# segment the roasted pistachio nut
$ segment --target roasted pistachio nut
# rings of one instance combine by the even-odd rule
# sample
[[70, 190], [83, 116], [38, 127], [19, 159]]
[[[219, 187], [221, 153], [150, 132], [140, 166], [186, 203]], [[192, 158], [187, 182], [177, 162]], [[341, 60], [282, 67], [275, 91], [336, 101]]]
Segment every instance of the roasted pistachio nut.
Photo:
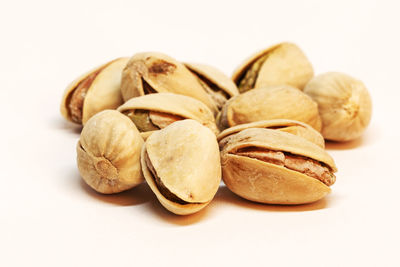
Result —
[[221, 178], [221, 170], [219, 148], [214, 134], [208, 128], [193, 120], [181, 120], [173, 123], [165, 128], [150, 135], [143, 146], [141, 159], [142, 169], [145, 179], [160, 202], [165, 208], [173, 213], [181, 215], [191, 214], [196, 212], [208, 205], [218, 190]]
[[222, 130], [240, 124], [248, 123], [262, 120], [281, 119], [287, 119], [300, 121], [308, 124], [318, 131], [321, 131], [321, 120], [318, 113], [318, 106], [310, 97], [294, 87], [283, 85], [270, 87], [254, 89], [234, 97], [227, 101], [217, 118], [217, 125]]
[[199, 100], [209, 107], [213, 113], [217, 113], [217, 108], [210, 96], [207, 93], [199, 81], [183, 64], [164, 54], [148, 52], [135, 54], [129, 61], [122, 73], [121, 88], [122, 96], [125, 101], [135, 97], [147, 94], [169, 92], [189, 96]]
[[84, 181], [95, 190], [101, 193], [108, 194], [120, 192], [132, 188], [144, 181], [141, 171], [140, 160], [141, 147], [144, 142], [136, 127], [129, 118], [114, 110], [105, 110], [95, 115], [87, 121], [81, 133], [80, 139], [77, 145], [77, 163], [79, 171]]
[[360, 81], [346, 74], [335, 72], [329, 72], [315, 77], [306, 85], [304, 92], [310, 96], [318, 105], [320, 115], [322, 122], [322, 133], [325, 139], [336, 141], [348, 141], [360, 137], [370, 122], [372, 109], [372, 103], [370, 95], [364, 84]]
[[220, 133], [217, 137], [220, 147], [224, 146], [230, 137], [243, 130], [251, 128], [258, 128], [273, 129], [290, 133], [306, 139], [307, 140], [323, 148], [325, 147], [324, 139], [322, 135], [317, 131], [307, 124], [297, 121], [293, 120], [279, 119], [273, 120], [267, 120], [237, 125], [227, 129]]
[[237, 85], [241, 93], [242, 93], [251, 89], [274, 85], [286, 84], [303, 90], [304, 85], [313, 77], [314, 72], [311, 64], [298, 46], [291, 43], [281, 43], [268, 48], [255, 54], [238, 67], [234, 73], [232, 78]]
[[224, 182], [231, 191], [246, 199], [262, 203], [279, 204], [300, 204], [313, 202], [322, 198], [330, 192], [329, 186], [335, 182], [334, 174], [336, 167], [332, 158], [320, 147], [298, 136], [280, 131], [258, 128], [250, 128], [233, 135], [224, 146], [221, 152], [221, 162]]
[[199, 122], [203, 125], [211, 129], [216, 134], [220, 133], [218, 132], [213, 114], [206, 105], [196, 99], [187, 96], [170, 93], [158, 93], [132, 98], [118, 108], [118, 110], [129, 117], [135, 124], [141, 133], [143, 138], [146, 138], [155, 131], [163, 128], [176, 121], [186, 119], [193, 119]]
[[130, 58], [118, 58], [92, 70], [73, 81], [66, 89], [63, 96], [60, 109], [61, 113], [67, 120], [80, 124], [85, 124], [87, 120], [95, 114], [106, 109], [114, 109], [121, 105], [123, 102], [120, 90], [121, 76], [122, 71], [129, 59]]
[[202, 64], [194, 63], [185, 63], [185, 65], [199, 80], [208, 94], [209, 94], [217, 107], [219, 111], [225, 102], [230, 98], [234, 96], [239, 94], [238, 90], [234, 82], [227, 76], [219, 70], [211, 66]]

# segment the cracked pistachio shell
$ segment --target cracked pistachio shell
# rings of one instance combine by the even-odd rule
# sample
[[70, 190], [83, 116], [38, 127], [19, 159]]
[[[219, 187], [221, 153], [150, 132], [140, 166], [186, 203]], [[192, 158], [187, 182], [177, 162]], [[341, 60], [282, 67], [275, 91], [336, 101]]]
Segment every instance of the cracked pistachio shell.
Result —
[[360, 137], [370, 122], [372, 110], [372, 103], [370, 95], [364, 84], [360, 81], [342, 73], [334, 72], [321, 74], [313, 78], [305, 87], [304, 92], [310, 96], [318, 105], [320, 115], [322, 122], [322, 134], [326, 139], [336, 141], [348, 141]]
[[[270, 47], [253, 55], [237, 68], [232, 77], [233, 81], [237, 84], [240, 92], [244, 92], [254, 88], [269, 86], [286, 84], [302, 90], [306, 84], [314, 75], [313, 69], [311, 64], [305, 55], [298, 46], [292, 43], [281, 43]], [[246, 79], [247, 80], [246, 85], [242, 85]]]
[[244, 198], [253, 201], [272, 204], [300, 204], [313, 202], [322, 198], [331, 191], [329, 187], [317, 179], [308, 176], [296, 171], [291, 170], [285, 167], [248, 157], [236, 155], [235, 152], [239, 149], [249, 147], [254, 147], [258, 148], [285, 152], [312, 159], [325, 164], [331, 168], [333, 173], [337, 170], [333, 159], [320, 147], [306, 140], [295, 135], [284, 132], [268, 129], [253, 128], [246, 129], [236, 134], [226, 143], [221, 152], [221, 162], [224, 182], [231, 191]]
[[126, 101], [134, 97], [152, 93], [160, 93], [167, 92], [185, 95], [197, 99], [207, 105], [213, 113], [217, 113], [217, 108], [212, 100], [198, 80], [183, 64], [164, 54], [153, 52], [135, 54], [129, 61], [122, 73], [121, 87], [122, 97]]
[[227, 76], [222, 72], [214, 67], [208, 65], [195, 63], [184, 63], [187, 68], [202, 81], [212, 90], [211, 96], [219, 110], [223, 104], [230, 98], [234, 96], [240, 94], [234, 82]]
[[[117, 111], [124, 112], [138, 110], [142, 110], [155, 111], [170, 114], [181, 117], [184, 119], [193, 119], [212, 130], [216, 134], [220, 133], [217, 128], [213, 114], [205, 104], [193, 98], [187, 96], [170, 93], [158, 93], [156, 94], [152, 94], [136, 97], [129, 100], [119, 107]], [[143, 138], [147, 139], [154, 131], [141, 132]]]
[[95, 190], [101, 193], [108, 194], [120, 192], [134, 187], [144, 181], [141, 171], [140, 162], [140, 153], [143, 140], [135, 126], [129, 118], [114, 110], [105, 110], [95, 115], [87, 121], [81, 133], [80, 139], [77, 145], [77, 162], [79, 171], [84, 181]]
[[253, 123], [240, 124], [227, 129], [220, 133], [217, 137], [220, 147], [224, 146], [230, 137], [243, 130], [251, 128], [257, 128], [274, 129], [290, 133], [306, 139], [307, 140], [323, 148], [325, 147], [324, 139], [322, 135], [317, 131], [307, 124], [297, 121], [293, 120], [279, 119], [273, 120], [268, 120], [252, 122]]
[[[217, 191], [221, 180], [221, 170], [219, 149], [215, 136], [208, 128], [193, 120], [184, 120], [175, 122], [167, 127], [152, 134], [146, 141], [142, 149], [141, 164], [142, 162], [142, 169], [145, 179], [160, 202], [165, 208], [173, 213], [181, 215], [185, 215], [194, 213], [202, 209], [210, 203]], [[159, 179], [168, 190], [177, 197], [188, 203], [180, 204], [170, 200], [161, 193], [153, 175], [150, 171], [145, 159], [147, 155]]]
[[[130, 58], [118, 58], [94, 69], [82, 75], [72, 82], [68, 86], [65, 90], [61, 103], [60, 110], [61, 113], [64, 118], [70, 121], [81, 124], [85, 124], [87, 120], [100, 111], [107, 109], [114, 109], [121, 105], [123, 102], [120, 90], [121, 76], [122, 71], [129, 59]], [[94, 79], [89, 86], [84, 95], [81, 119], [73, 120], [71, 114], [71, 109], [69, 105], [74, 92], [79, 85], [83, 81], [92, 74], [96, 75]]]
[[308, 124], [319, 132], [321, 129], [321, 120], [318, 113], [318, 106], [308, 95], [297, 89], [286, 85], [263, 88], [259, 88], [243, 93], [228, 100], [217, 117], [217, 124], [220, 129], [225, 129], [240, 124], [248, 123], [262, 120], [281, 119], [287, 119], [299, 121]]

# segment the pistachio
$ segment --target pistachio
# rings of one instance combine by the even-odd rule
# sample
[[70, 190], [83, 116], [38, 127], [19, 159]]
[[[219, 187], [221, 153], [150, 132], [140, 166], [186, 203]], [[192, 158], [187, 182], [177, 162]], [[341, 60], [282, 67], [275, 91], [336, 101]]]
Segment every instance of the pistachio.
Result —
[[237, 85], [241, 93], [242, 93], [254, 88], [286, 84], [302, 90], [305, 85], [313, 76], [313, 69], [311, 64], [297, 45], [290, 43], [282, 43], [270, 47], [253, 55], [241, 65], [237, 69], [234, 73], [232, 79]]
[[194, 98], [204, 103], [213, 113], [217, 113], [217, 107], [198, 80], [183, 64], [168, 56], [160, 53], [138, 53], [131, 58], [122, 73], [121, 87], [122, 97], [126, 101], [134, 97], [141, 96], [147, 94], [169, 92], [189, 96]]
[[221, 160], [223, 176], [223, 181], [232, 192], [246, 199], [262, 203], [277, 204], [300, 204], [313, 202], [322, 198], [331, 191], [329, 187], [335, 182], [334, 174], [336, 167], [332, 158], [320, 147], [298, 136], [281, 131], [259, 128], [250, 128], [233, 135], [224, 145], [221, 152]]
[[149, 136], [142, 148], [141, 158], [142, 170], [146, 181], [160, 202], [165, 208], [173, 213], [181, 215], [192, 214], [202, 209], [208, 205], [218, 190], [221, 178], [221, 171], [220, 158], [218, 146], [215, 136], [208, 128], [203, 126], [196, 121], [190, 119], [175, 122]]
[[226, 101], [230, 98], [234, 96], [239, 94], [238, 90], [236, 86], [230, 78], [223, 73], [217, 69], [211, 66], [202, 64], [194, 63], [184, 63], [187, 68], [199, 79], [199, 81], [208, 94], [209, 94], [217, 107], [219, 111]]
[[108, 194], [120, 192], [132, 188], [140, 183], [144, 180], [140, 168], [140, 149], [144, 142], [137, 129], [133, 123], [125, 116], [114, 110], [106, 110], [98, 113], [88, 120], [83, 129], [77, 145], [77, 163], [79, 171], [84, 181], [95, 190], [101, 193]]
[[131, 99], [117, 109], [129, 117], [136, 125], [141, 133], [143, 138], [146, 138], [155, 131], [163, 128], [176, 121], [186, 119], [194, 119], [212, 130], [215, 134], [219, 133], [212, 113], [205, 104], [193, 98], [182, 95], [170, 93], [157, 93], [136, 97]]
[[369, 123], [371, 118], [372, 106], [371, 98], [367, 89], [362, 82], [342, 73], [332, 72], [315, 76], [306, 86], [304, 92], [310, 96], [318, 105], [319, 111], [322, 121], [322, 134], [326, 139], [336, 141], [348, 141], [360, 137], [365, 130]]
[[307, 124], [297, 121], [293, 120], [279, 119], [273, 120], [268, 120], [252, 122], [253, 123], [240, 124], [227, 129], [220, 133], [217, 137], [220, 147], [224, 146], [230, 137], [231, 137], [235, 134], [245, 129], [254, 128], [258, 128], [273, 129], [290, 133], [301, 137], [323, 148], [325, 147], [324, 139], [320, 133]]
[[300, 121], [308, 124], [318, 131], [321, 129], [321, 120], [318, 113], [318, 106], [312, 99], [301, 91], [293, 87], [284, 85], [254, 89], [234, 97], [227, 101], [217, 118], [217, 123], [220, 129], [228, 128], [236, 125], [263, 120], [280, 119], [287, 119]]
[[149, 111], [145, 110], [137, 109], [139, 110], [131, 110], [122, 112], [122, 113], [130, 118], [134, 123], [140, 132], [144, 132], [151, 131], [159, 130], [160, 128], [153, 124], [149, 116]]
[[61, 113], [67, 120], [80, 124], [85, 124], [87, 120], [95, 114], [106, 109], [114, 109], [123, 103], [120, 91], [121, 72], [130, 58], [118, 58], [92, 70], [73, 81], [66, 89], [63, 96], [60, 109]]

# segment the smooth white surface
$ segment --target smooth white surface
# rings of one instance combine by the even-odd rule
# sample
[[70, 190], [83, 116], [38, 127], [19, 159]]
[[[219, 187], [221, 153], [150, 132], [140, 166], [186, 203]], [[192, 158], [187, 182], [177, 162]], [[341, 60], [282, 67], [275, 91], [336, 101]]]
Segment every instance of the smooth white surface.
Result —
[[[90, 2], [76, 1], [1, 1], [0, 6], [0, 102], [1, 120], [0, 253], [0, 266], [142, 266], [159, 264], [171, 266], [398, 266], [400, 185], [399, 164], [399, 116], [400, 90], [399, 86], [400, 6], [397, 1], [204, 1], [183, 1], [94, 1]], [[94, 193], [80, 180], [75, 161], [75, 145], [79, 137], [79, 128], [63, 120], [59, 113], [59, 106], [63, 90], [75, 77], [95, 66], [119, 56], [129, 56], [142, 51], [162, 51], [180, 60], [212, 64], [230, 75], [238, 64], [255, 51], [285, 40], [297, 43], [309, 57], [317, 74], [327, 71], [342, 71], [362, 80], [370, 90], [374, 106], [372, 121], [363, 138], [346, 144], [332, 144], [327, 147], [338, 165], [337, 181], [330, 196], [315, 204], [290, 207], [260, 205], [241, 200], [222, 186], [209, 208], [200, 213], [185, 217], [174, 216], [163, 209], [145, 184], [131, 191], [113, 196], [104, 196]]]

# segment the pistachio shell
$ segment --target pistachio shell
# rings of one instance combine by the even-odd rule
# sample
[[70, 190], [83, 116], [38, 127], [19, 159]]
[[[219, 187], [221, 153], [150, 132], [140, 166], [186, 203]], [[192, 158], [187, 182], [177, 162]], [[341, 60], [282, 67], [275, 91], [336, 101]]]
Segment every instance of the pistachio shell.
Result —
[[112, 110], [105, 110], [95, 115], [89, 119], [83, 128], [80, 138], [77, 145], [77, 162], [79, 171], [84, 181], [91, 187], [98, 192], [107, 194], [120, 192], [131, 188], [141, 183], [143, 179], [140, 167], [140, 149], [143, 144], [143, 140], [135, 126], [127, 117], [116, 111]]
[[[66, 88], [62, 100], [60, 110], [63, 117], [72, 122], [85, 124], [88, 119], [97, 113], [106, 109], [115, 109], [123, 103], [120, 90], [121, 76], [122, 69], [124, 68], [129, 59], [130, 58], [118, 58], [94, 69], [86, 73], [75, 80]], [[80, 122], [72, 119], [69, 104], [74, 91], [79, 85], [83, 81], [89, 76], [95, 72], [99, 72], [89, 86], [84, 97], [82, 111], [82, 117]]]
[[291, 155], [299, 156], [325, 164], [334, 172], [337, 170], [333, 160], [322, 148], [304, 139], [289, 133], [269, 129], [255, 128], [250, 128], [233, 135], [224, 146], [221, 153], [221, 159], [223, 175], [223, 179], [228, 188], [240, 196], [246, 199], [263, 203], [278, 204], [300, 204], [312, 202], [320, 199], [330, 192], [330, 188], [322, 182], [316, 179], [297, 171], [292, 170], [285, 167], [256, 159], [235, 154], [239, 149], [255, 147], [257, 148], [288, 153]]
[[[194, 213], [205, 207], [212, 199], [217, 191], [221, 178], [220, 158], [218, 146], [215, 136], [208, 128], [193, 120], [184, 120], [175, 122], [167, 127], [152, 134], [146, 141], [143, 147], [141, 160], [143, 173], [147, 182], [163, 206], [170, 211], [176, 214], [182, 215]], [[178, 203], [167, 198], [160, 190], [156, 183], [155, 178], [150, 171], [150, 167], [146, 161], [146, 154], [155, 171], [158, 178], [167, 189], [178, 198], [182, 200], [185, 204]]]
[[250, 158], [227, 154], [225, 157], [222, 169], [224, 182], [231, 191], [244, 198], [252, 201], [269, 204], [302, 204], [314, 202], [324, 197], [331, 192], [330, 188], [316, 179], [307, 176], [297, 172], [276, 165]]
[[190, 96], [202, 102], [209, 107], [213, 113], [217, 113], [217, 108], [211, 98], [206, 92], [198, 80], [183, 64], [164, 54], [152, 52], [135, 54], [129, 61], [122, 73], [121, 90], [123, 98], [126, 101], [132, 98], [150, 93], [160, 93], [167, 92]]
[[207, 87], [207, 91], [215, 102], [215, 103], [219, 110], [225, 102], [231, 97], [239, 94], [238, 90], [234, 82], [227, 76], [219, 70], [211, 66], [202, 64], [194, 63], [184, 63], [187, 68], [202, 81]]
[[170, 93], [158, 93], [156, 94], [151, 94], [133, 98], [128, 101], [118, 108], [118, 111], [123, 113], [128, 111], [141, 110], [145, 110], [161, 112], [169, 114], [176, 115], [185, 119], [193, 119], [199, 122], [203, 125], [209, 128], [217, 135], [219, 132], [216, 126], [214, 117], [212, 113], [206, 105], [196, 99], [187, 96]]
[[219, 142], [221, 148], [224, 145], [228, 138], [237, 133], [245, 129], [254, 128], [259, 128], [274, 129], [290, 133], [301, 137], [323, 148], [325, 147], [324, 139], [320, 133], [307, 124], [297, 121], [293, 120], [280, 119], [268, 120], [252, 122], [253, 123], [240, 124], [227, 129], [222, 132], [216, 137]]
[[[254, 88], [286, 84], [302, 90], [306, 84], [313, 76], [313, 69], [311, 64], [298, 46], [291, 43], [282, 43], [270, 47], [253, 55], [237, 68], [233, 75], [232, 79], [238, 86], [240, 92], [244, 92]], [[242, 80], [244, 79], [248, 79], [245, 86]]]
[[370, 122], [372, 109], [372, 102], [368, 90], [362, 82], [342, 73], [332, 72], [316, 76], [305, 87], [304, 92], [310, 96], [318, 105], [319, 111], [322, 121], [322, 134], [327, 139], [335, 141], [348, 141], [360, 137]]
[[236, 125], [263, 120], [280, 119], [287, 119], [300, 121], [308, 124], [318, 131], [321, 129], [321, 120], [318, 113], [318, 106], [311, 98], [299, 90], [289, 86], [284, 85], [264, 88], [260, 88], [243, 93], [230, 99], [224, 106], [217, 118], [217, 123], [220, 129], [228, 128]]

